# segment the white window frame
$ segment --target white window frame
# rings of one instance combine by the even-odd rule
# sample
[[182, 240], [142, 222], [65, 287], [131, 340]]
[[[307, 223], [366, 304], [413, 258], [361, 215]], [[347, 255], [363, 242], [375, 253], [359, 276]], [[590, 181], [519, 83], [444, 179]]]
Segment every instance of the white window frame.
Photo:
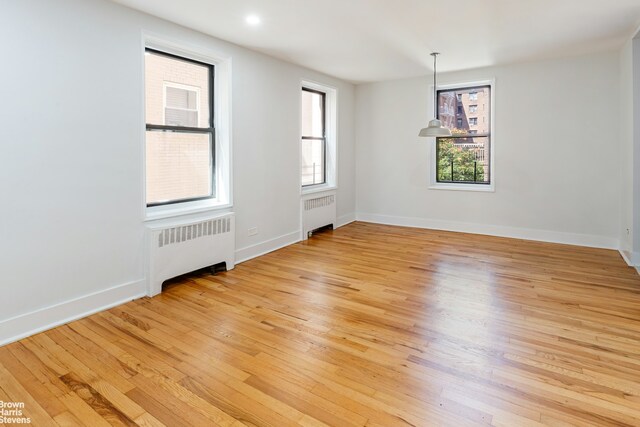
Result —
[[[477, 184], [447, 183], [437, 182], [437, 164], [436, 141], [430, 144], [429, 175], [429, 190], [436, 190], [468, 191], [477, 192], [495, 192], [496, 180], [495, 168], [496, 136], [495, 128], [496, 118], [495, 108], [496, 90], [495, 78], [477, 81], [441, 84], [436, 87], [431, 86], [432, 98], [434, 100], [438, 90], [444, 90], [457, 88], [462, 89], [483, 86], [490, 86], [491, 90], [490, 114], [491, 124], [490, 132], [491, 136], [490, 143], [490, 163], [489, 167], [491, 180], [490, 184]], [[434, 116], [436, 111], [430, 111], [430, 116]]]
[[[304, 79], [300, 81], [299, 96], [299, 122], [300, 124], [298, 144], [299, 150], [299, 182], [301, 195], [337, 189], [338, 185], [337, 164], [338, 166], [337, 149], [337, 99], [338, 93], [337, 88], [309, 80]], [[302, 99], [301, 95], [303, 88], [309, 89], [325, 93], [325, 131], [326, 135], [325, 160], [325, 183], [313, 185], [302, 186]]]
[[[200, 93], [200, 89], [199, 87], [168, 81], [163, 81], [163, 124], [167, 125], [166, 120], [167, 98], [167, 88], [173, 88], [191, 91], [196, 93], [196, 110], [189, 109], [185, 109], [173, 107], [168, 107], [177, 110], [191, 111], [195, 111], [197, 114], [196, 126], [199, 125], [200, 113], [200, 100], [201, 102]], [[215, 79], [214, 82], [215, 85]]]
[[[230, 57], [210, 50], [202, 46], [194, 46], [178, 40], [173, 40], [151, 33], [143, 32], [141, 40], [141, 103], [142, 107], [141, 132], [141, 145], [142, 171], [141, 176], [142, 196], [142, 216], [145, 221], [176, 217], [210, 211], [229, 210], [233, 207], [232, 157], [231, 94], [231, 69], [232, 63]], [[202, 62], [212, 64], [214, 68], [214, 97], [213, 101], [214, 109], [215, 139], [215, 198], [158, 206], [146, 207], [146, 134], [144, 53], [147, 48]], [[163, 107], [167, 103], [163, 101]]]

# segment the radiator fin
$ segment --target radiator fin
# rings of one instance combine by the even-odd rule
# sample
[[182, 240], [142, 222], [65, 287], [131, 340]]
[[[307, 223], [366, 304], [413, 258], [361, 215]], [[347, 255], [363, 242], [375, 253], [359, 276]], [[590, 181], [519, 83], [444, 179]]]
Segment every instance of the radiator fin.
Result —
[[329, 196], [318, 197], [320, 198], [309, 199], [304, 201], [304, 207], [305, 211], [307, 211], [331, 205], [335, 202], [335, 195], [327, 195]]
[[227, 233], [231, 231], [231, 218], [227, 217], [228, 218], [215, 219], [188, 225], [168, 228], [160, 231], [158, 238], [158, 247], [161, 247], [200, 238], [213, 235]]

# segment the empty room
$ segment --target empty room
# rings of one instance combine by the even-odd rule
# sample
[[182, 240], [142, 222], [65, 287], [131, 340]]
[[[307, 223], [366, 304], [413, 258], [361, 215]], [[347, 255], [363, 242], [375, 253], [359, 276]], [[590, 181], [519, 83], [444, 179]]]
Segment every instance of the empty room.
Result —
[[453, 0], [0, 0], [1, 65], [0, 148], [3, 207], [0, 211], [0, 425], [69, 426], [368, 426], [372, 427], [487, 426], [640, 426], [640, 0]]

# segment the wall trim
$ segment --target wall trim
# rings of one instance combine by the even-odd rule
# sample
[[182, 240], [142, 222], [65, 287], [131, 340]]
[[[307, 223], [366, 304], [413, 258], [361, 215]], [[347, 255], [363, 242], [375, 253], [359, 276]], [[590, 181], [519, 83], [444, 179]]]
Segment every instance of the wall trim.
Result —
[[337, 217], [336, 222], [336, 223], [333, 228], [339, 228], [341, 227], [349, 224], [356, 221], [356, 216], [355, 212], [351, 213]]
[[146, 295], [146, 278], [120, 285], [79, 297], [0, 321], [0, 346], [16, 341], [21, 339], [88, 316], [142, 297]]
[[626, 250], [620, 249], [619, 250], [619, 251], [622, 257], [627, 264], [628, 265], [637, 269], [640, 269], [640, 252], [634, 252]]
[[633, 266], [632, 257], [633, 254], [629, 251], [621, 249], [619, 249], [619, 252], [624, 261], [626, 262], [628, 266]]
[[235, 251], [236, 264], [238, 264], [268, 253], [301, 241], [300, 236], [302, 231], [299, 230], [259, 243], [242, 248]]
[[[301, 232], [299, 230], [272, 239], [236, 250], [235, 255], [236, 260], [235, 263], [238, 264], [268, 253], [299, 242], [301, 241]], [[339, 228], [355, 221], [356, 221], [356, 213], [351, 213], [337, 217], [335, 228]]]
[[610, 249], [619, 249], [619, 243], [617, 239], [604, 236], [591, 235], [544, 230], [461, 222], [455, 221], [445, 221], [426, 218], [393, 216], [365, 213], [356, 213], [357, 220], [367, 222], [392, 225], [469, 233], [547, 242]]

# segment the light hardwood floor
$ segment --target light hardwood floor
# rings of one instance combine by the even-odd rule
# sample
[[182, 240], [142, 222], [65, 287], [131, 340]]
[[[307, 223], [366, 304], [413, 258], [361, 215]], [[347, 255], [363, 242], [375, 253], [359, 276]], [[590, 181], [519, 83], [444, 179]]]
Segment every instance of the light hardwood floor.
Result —
[[494, 425], [499, 426], [640, 426], [640, 277], [613, 251], [446, 232], [356, 223], [241, 264], [233, 271], [213, 276], [202, 273], [171, 282], [159, 297], [138, 300], [0, 348], [0, 400], [25, 402], [24, 413], [37, 425], [127, 425], [374, 426]]

